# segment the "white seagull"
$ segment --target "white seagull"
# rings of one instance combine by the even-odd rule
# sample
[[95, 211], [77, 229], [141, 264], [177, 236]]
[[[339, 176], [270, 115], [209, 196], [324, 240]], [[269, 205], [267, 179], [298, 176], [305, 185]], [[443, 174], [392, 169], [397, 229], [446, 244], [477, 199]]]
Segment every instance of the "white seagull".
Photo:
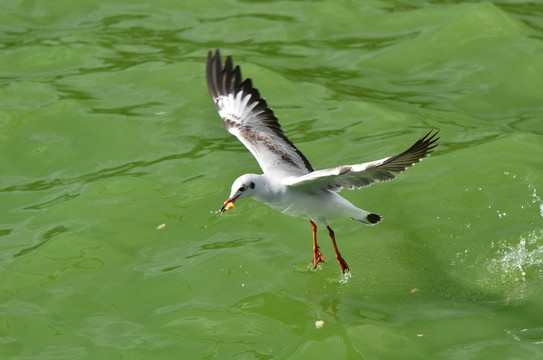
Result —
[[263, 174], [245, 174], [236, 179], [231, 188], [231, 192], [221, 209], [221, 213], [234, 207], [234, 202], [242, 198], [251, 197], [283, 213], [309, 220], [313, 233], [313, 266], [325, 261], [317, 244], [316, 221], [327, 227], [335, 251], [336, 257], [343, 273], [350, 269], [337, 248], [334, 233], [326, 221], [331, 218], [346, 217], [367, 225], [375, 225], [383, 219], [380, 215], [360, 209], [337, 193], [344, 188], [356, 189], [368, 186], [377, 181], [387, 181], [395, 178], [394, 173], [399, 173], [418, 162], [430, 153], [437, 145], [437, 131], [431, 130], [417, 141], [407, 150], [397, 155], [366, 163], [339, 166], [316, 171], [307, 159], [286, 136], [273, 112], [254, 86], [250, 78], [243, 80], [239, 66], [234, 67], [231, 56], [227, 56], [224, 68], [219, 49], [208, 52], [206, 73], [208, 89], [226, 129], [240, 140], [254, 156], [263, 170]]

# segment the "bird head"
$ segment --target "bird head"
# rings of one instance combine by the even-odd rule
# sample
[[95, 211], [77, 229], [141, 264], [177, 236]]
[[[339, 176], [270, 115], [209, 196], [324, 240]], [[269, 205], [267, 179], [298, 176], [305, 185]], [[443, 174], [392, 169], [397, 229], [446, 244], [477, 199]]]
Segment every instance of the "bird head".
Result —
[[240, 198], [247, 197], [252, 195], [256, 186], [254, 177], [257, 175], [250, 174], [246, 174], [241, 176], [235, 180], [232, 186], [230, 195], [221, 208], [221, 213], [227, 210], [234, 208], [234, 202]]

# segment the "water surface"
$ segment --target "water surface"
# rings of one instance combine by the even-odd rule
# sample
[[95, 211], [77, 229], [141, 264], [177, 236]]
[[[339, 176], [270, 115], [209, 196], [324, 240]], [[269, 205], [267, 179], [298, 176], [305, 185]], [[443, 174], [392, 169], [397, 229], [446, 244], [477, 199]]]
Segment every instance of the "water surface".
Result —
[[[173, 357], [215, 359], [345, 358], [350, 359], [537, 359], [543, 357], [543, 160], [543, 5], [533, 2], [377, 1], [268, 1], [144, 2], [7, 2], [0, 7], [0, 105], [0, 354], [8, 359], [169, 359]], [[234, 179], [242, 173], [261, 171], [249, 152], [223, 128], [205, 87], [205, 59], [209, 48], [231, 54], [267, 100], [290, 138], [317, 168], [368, 161], [402, 152], [430, 128], [441, 129], [441, 144], [431, 156], [393, 181], [343, 195], [360, 207], [381, 214], [385, 221], [372, 228], [345, 219], [332, 223], [341, 252], [351, 267], [350, 277], [341, 275], [325, 230], [318, 232], [326, 263], [311, 269], [311, 230], [307, 221], [284, 216], [253, 200], [244, 200], [222, 217], [217, 213]]]

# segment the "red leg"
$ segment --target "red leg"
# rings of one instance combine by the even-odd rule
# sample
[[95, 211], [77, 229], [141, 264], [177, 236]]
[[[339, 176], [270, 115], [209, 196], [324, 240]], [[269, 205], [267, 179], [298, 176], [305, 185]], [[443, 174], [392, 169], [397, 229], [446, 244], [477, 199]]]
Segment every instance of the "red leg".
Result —
[[335, 236], [333, 230], [328, 226], [327, 225], [328, 232], [329, 230], [329, 235], [332, 240], [336, 255], [336, 257], [343, 273], [345, 273], [345, 270], [349, 270], [349, 268], [346, 262], [342, 257], [338, 250], [335, 239]]
[[317, 229], [315, 224], [313, 221], [309, 220], [312, 228], [313, 234], [313, 246], [314, 258], [312, 262], [315, 268], [319, 262], [323, 262], [324, 264], [324, 259], [321, 253], [317, 244]]

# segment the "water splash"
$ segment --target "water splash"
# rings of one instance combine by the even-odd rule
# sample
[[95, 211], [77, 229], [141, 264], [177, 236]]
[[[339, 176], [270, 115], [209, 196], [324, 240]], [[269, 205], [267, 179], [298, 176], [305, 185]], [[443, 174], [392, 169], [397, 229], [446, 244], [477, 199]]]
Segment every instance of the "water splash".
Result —
[[[531, 193], [529, 196], [529, 200], [527, 204], [525, 205], [521, 205], [522, 209], [526, 209], [526, 205], [534, 204], [535, 205], [539, 207], [539, 211], [542, 218], [543, 218], [543, 199], [537, 194], [537, 190], [533, 184], [528, 184], [528, 188]], [[511, 173], [505, 170], [504, 175], [514, 180], [519, 179], [521, 179], [521, 177]], [[502, 215], [506, 215], [505, 213], [501, 214], [498, 210], [498, 215], [501, 219]], [[523, 178], [524, 182], [525, 181], [529, 180], [527, 178]]]
[[497, 252], [498, 258], [492, 259], [490, 266], [492, 271], [497, 271], [502, 274], [502, 281], [507, 282], [512, 280], [526, 282], [528, 277], [539, 276], [543, 274], [543, 269], [539, 266], [543, 264], [543, 230], [529, 232], [527, 236], [521, 236], [517, 245], [508, 245], [505, 241], [492, 246], [498, 248]]
[[531, 196], [531, 203], [540, 205], [539, 206], [540, 212], [540, 214], [543, 219], [543, 201], [540, 196], [537, 195], [537, 192], [535, 186], [530, 184], [528, 187], [532, 193], [531, 192], [530, 198]]
[[339, 278], [339, 284], [347, 284], [352, 275], [351, 274], [350, 272], [346, 272], [346, 273], [341, 274]]
[[516, 341], [521, 342], [529, 342], [533, 344], [539, 344], [537, 345], [543, 344], [543, 328], [539, 327], [538, 328], [534, 328], [512, 329], [506, 329], [506, 333], [510, 336]]

